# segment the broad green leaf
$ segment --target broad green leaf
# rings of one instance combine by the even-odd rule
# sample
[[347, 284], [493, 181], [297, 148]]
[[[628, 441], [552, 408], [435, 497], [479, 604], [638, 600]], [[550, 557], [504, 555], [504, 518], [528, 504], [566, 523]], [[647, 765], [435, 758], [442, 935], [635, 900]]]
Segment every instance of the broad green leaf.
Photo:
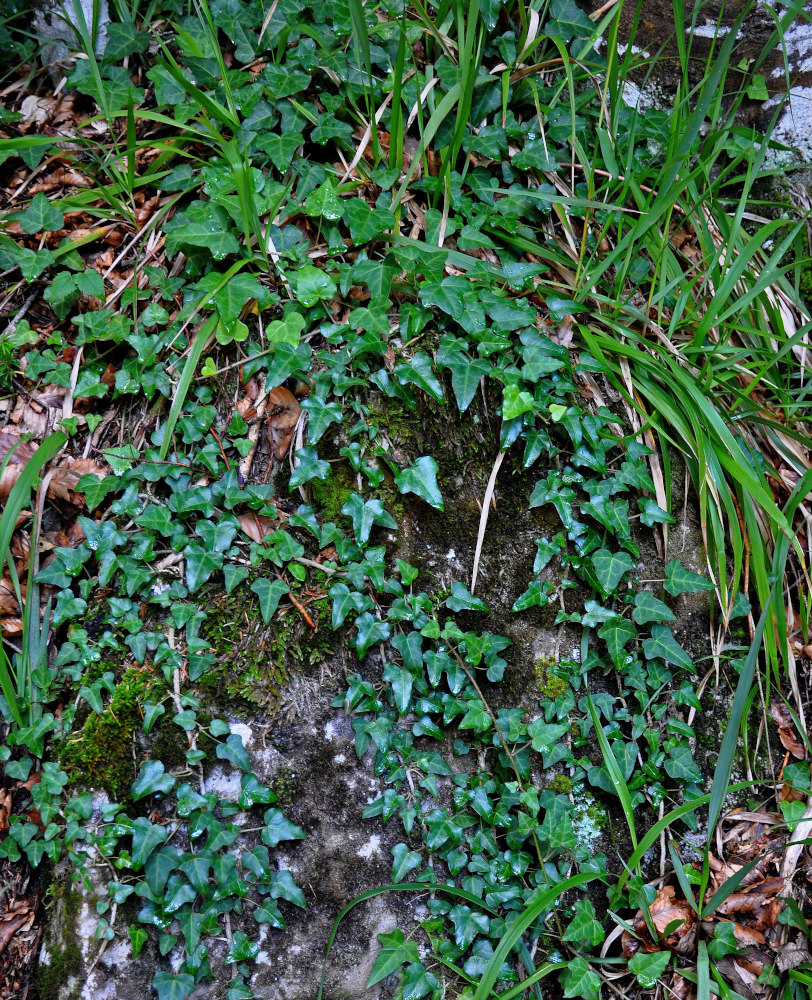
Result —
[[308, 436], [312, 444], [317, 443], [330, 424], [342, 422], [342, 413], [341, 404], [335, 400], [327, 402], [317, 396], [312, 396], [302, 401], [301, 406], [308, 414]]
[[308, 216], [325, 218], [329, 221], [336, 221], [341, 218], [342, 212], [341, 202], [336, 195], [332, 182], [328, 179], [308, 195], [305, 204], [305, 211]]
[[152, 823], [145, 817], [139, 817], [133, 822], [132, 831], [132, 859], [138, 869], [142, 866], [157, 846], [164, 843], [167, 837], [167, 830], [162, 826]]
[[[292, 873], [288, 870], [282, 870], [272, 876], [271, 896], [276, 899], [282, 898], [301, 908], [306, 908], [306, 901], [303, 891], [296, 885]], [[296, 827], [301, 835], [290, 839], [302, 839], [304, 835], [300, 828]]]
[[333, 601], [332, 610], [332, 628], [336, 629], [344, 622], [350, 611], [362, 612], [370, 610], [375, 606], [367, 594], [350, 590], [346, 584], [338, 583], [332, 586], [329, 593]]
[[420, 864], [422, 859], [420, 854], [414, 850], [410, 850], [405, 843], [399, 843], [392, 848], [391, 852], [393, 856], [393, 863], [392, 882], [397, 883], [402, 882], [406, 875]]
[[235, 963], [254, 960], [257, 956], [261, 947], [258, 942], [252, 942], [244, 932], [238, 930], [233, 933], [232, 940], [227, 952], [226, 959], [226, 963]]
[[365, 200], [358, 198], [345, 200], [343, 210], [343, 217], [348, 226], [353, 241], [356, 245], [369, 242], [395, 226], [395, 216], [390, 210], [381, 208], [371, 209]]
[[305, 264], [292, 274], [292, 284], [296, 297], [301, 304], [307, 308], [315, 306], [319, 301], [332, 299], [337, 290], [337, 285], [334, 279], [322, 268], [317, 268], [310, 264]]
[[653, 625], [651, 632], [651, 638], [644, 640], [643, 645], [644, 653], [647, 659], [661, 658], [676, 665], [687, 669], [692, 666], [692, 661], [686, 652], [676, 641], [670, 628], [662, 625]]
[[598, 580], [605, 594], [614, 593], [624, 575], [635, 566], [634, 561], [627, 552], [613, 552], [607, 548], [603, 548], [592, 554], [591, 559]]
[[675, 616], [671, 610], [666, 604], [654, 597], [651, 591], [642, 591], [635, 595], [634, 602], [635, 606], [632, 616], [637, 623], [641, 625], [650, 623], [674, 620]]
[[297, 131], [280, 135], [271, 132], [258, 136], [255, 142], [256, 146], [266, 152], [274, 165], [281, 173], [285, 173], [290, 167], [297, 149], [304, 141], [303, 135]]
[[414, 676], [407, 667], [389, 663], [385, 665], [382, 677], [383, 681], [390, 685], [395, 705], [400, 715], [405, 715], [409, 709], [414, 680]]
[[444, 366], [450, 370], [452, 378], [452, 388], [460, 413], [465, 412], [471, 403], [483, 378], [491, 372], [492, 366], [490, 362], [484, 359], [470, 359], [462, 353], [456, 353], [447, 359]]
[[630, 958], [628, 967], [630, 972], [636, 976], [638, 984], [645, 989], [653, 989], [660, 980], [668, 965], [671, 958], [670, 952], [666, 950], [651, 953], [641, 950]]
[[432, 506], [441, 511], [444, 509], [442, 496], [437, 484], [437, 474], [438, 466], [436, 460], [430, 456], [420, 456], [412, 466], [403, 470], [394, 477], [399, 490], [401, 494], [413, 493], [419, 496]]
[[696, 763], [694, 756], [688, 746], [680, 745], [672, 748], [670, 758], [665, 759], [664, 766], [666, 771], [674, 780], [684, 783], [691, 783], [700, 784], [702, 780], [702, 775]]
[[325, 480], [330, 474], [330, 463], [320, 459], [314, 447], [306, 446], [295, 451], [294, 456], [295, 468], [290, 477], [289, 484], [291, 488], [296, 488], [305, 484], [315, 478]]
[[459, 904], [451, 909], [449, 916], [454, 925], [455, 933], [455, 940], [458, 947], [464, 950], [468, 948], [476, 936], [481, 933], [487, 935], [490, 925], [490, 918], [483, 912], [462, 904]]
[[40, 192], [34, 196], [28, 208], [17, 216], [22, 231], [27, 234], [33, 234], [56, 231], [62, 229], [64, 224], [64, 215], [58, 208], [49, 201], [45, 194]]
[[623, 662], [626, 656], [625, 645], [637, 636], [637, 630], [631, 622], [620, 616], [613, 616], [603, 625], [598, 634], [606, 642], [608, 650], [614, 664], [618, 666]]
[[437, 990], [438, 996], [441, 989], [441, 984], [437, 977], [431, 972], [427, 971], [422, 962], [416, 962], [407, 966], [404, 972], [401, 988], [402, 994], [402, 1000], [420, 1000], [428, 994], [432, 994]]
[[164, 224], [167, 254], [172, 259], [183, 246], [194, 246], [207, 250], [216, 261], [239, 253], [240, 247], [238, 239], [233, 231], [230, 217], [223, 207], [213, 202], [193, 201], [184, 211], [180, 212]]
[[380, 500], [376, 498], [366, 501], [357, 493], [352, 493], [342, 508], [342, 513], [351, 518], [356, 538], [359, 545], [365, 545], [369, 539], [372, 527], [376, 524], [393, 530], [397, 530], [397, 524], [394, 520], [385, 510]]
[[513, 384], [505, 387], [503, 396], [502, 413], [503, 419], [510, 420], [515, 418], [534, 409], [534, 400], [532, 394], [524, 390], [520, 390], [518, 385]]
[[396, 972], [405, 964], [419, 962], [419, 957], [416, 941], [406, 941], [402, 931], [397, 929], [390, 933], [377, 934], [381, 949], [374, 962], [366, 987], [367, 989]]
[[234, 764], [241, 770], [246, 773], [250, 773], [252, 770], [250, 759], [239, 734], [233, 733], [227, 737], [225, 742], [217, 744], [216, 751], [217, 758], [221, 760], [226, 760]]
[[593, 905], [587, 898], [576, 901], [575, 908], [575, 915], [562, 936], [563, 940], [585, 945], [593, 949], [605, 939], [605, 933], [603, 928], [596, 918], [596, 913]]
[[467, 610], [488, 612], [488, 606], [482, 599], [472, 595], [465, 585], [457, 581], [452, 583], [450, 596], [446, 598], [445, 604], [451, 611], [456, 612]]
[[411, 383], [417, 386], [441, 404], [444, 398], [442, 386], [434, 373], [431, 360], [424, 352], [418, 351], [408, 364], [398, 365], [395, 369], [395, 374], [402, 384]]
[[274, 847], [284, 840], [297, 840], [306, 838], [303, 830], [295, 824], [287, 820], [280, 809], [273, 807], [264, 812], [264, 826], [261, 832], [261, 838], [264, 844], [270, 847]]
[[667, 592], [673, 596], [677, 596], [686, 593], [693, 593], [703, 591], [710, 591], [714, 589], [714, 584], [708, 579], [685, 568], [679, 560], [673, 560], [666, 565], [665, 570], [666, 578], [664, 586]]
[[378, 619], [368, 612], [363, 612], [356, 620], [357, 633], [355, 643], [359, 658], [363, 659], [371, 646], [385, 641], [390, 637], [391, 629], [389, 624]]
[[650, 527], [657, 523], [674, 523], [675, 519], [660, 507], [652, 500], [646, 497], [638, 497], [638, 506], [640, 510], [640, 519], [643, 524]]
[[166, 774], [163, 763], [157, 760], [147, 760], [141, 767], [137, 778], [131, 788], [132, 799], [136, 801], [148, 795], [160, 794], [165, 796], [175, 785], [175, 780], [171, 775]]
[[251, 584], [251, 589], [258, 597], [260, 610], [265, 624], [269, 623], [277, 609], [281, 598], [290, 591], [289, 585], [277, 577], [272, 580], [263, 577], [256, 580]]
[[517, 598], [511, 608], [511, 612], [520, 612], [536, 606], [545, 607], [550, 602], [550, 596], [554, 591], [554, 585], [548, 581], [543, 582], [534, 580], [529, 585], [526, 591]]
[[548, 723], [538, 718], [527, 727], [527, 734], [532, 742], [533, 749], [540, 753], [549, 753], [562, 736], [569, 731], [569, 725]]
[[193, 992], [195, 984], [194, 977], [188, 974], [174, 974], [170, 972], [162, 971], [156, 973], [152, 981], [152, 986], [158, 994], [158, 1000], [184, 1000]]
[[561, 974], [560, 981], [563, 988], [563, 997], [568, 998], [581, 998], [581, 1000], [598, 1000], [601, 984], [600, 976], [591, 968], [583, 958], [576, 956], [568, 964]]

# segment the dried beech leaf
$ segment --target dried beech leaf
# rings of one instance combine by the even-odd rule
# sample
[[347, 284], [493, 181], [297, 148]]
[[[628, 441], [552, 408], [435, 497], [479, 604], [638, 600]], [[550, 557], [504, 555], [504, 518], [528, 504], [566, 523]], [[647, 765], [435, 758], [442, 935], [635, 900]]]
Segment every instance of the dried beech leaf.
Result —
[[277, 387], [268, 393], [266, 404], [268, 419], [269, 437], [275, 459], [281, 460], [288, 452], [300, 411], [300, 407], [294, 395], [288, 390], [283, 387]]
[[238, 520], [243, 530], [253, 542], [260, 543], [265, 536], [275, 530], [275, 524], [274, 520], [266, 516], [251, 512], [239, 516]]

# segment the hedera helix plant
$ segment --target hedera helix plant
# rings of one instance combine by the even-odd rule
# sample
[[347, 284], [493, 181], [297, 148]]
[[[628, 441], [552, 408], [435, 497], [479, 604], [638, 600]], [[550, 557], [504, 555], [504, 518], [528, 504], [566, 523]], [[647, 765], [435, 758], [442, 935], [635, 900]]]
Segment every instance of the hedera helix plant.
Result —
[[[609, 878], [607, 859], [588, 850], [595, 795], [617, 796], [635, 842], [613, 905], [646, 903], [640, 860], [668, 822], [690, 822], [706, 804], [685, 709], [700, 708], [691, 658], [672, 633], [673, 597], [716, 589], [731, 621], [750, 610], [718, 559], [713, 582], [670, 559], [661, 585], [638, 583], [639, 530], [674, 522], [647, 464], [654, 439], [686, 450], [699, 495], [723, 498], [704, 509], [719, 553], [727, 529], [743, 553], [725, 498], [753, 496], [781, 532], [795, 509], [776, 514], [749, 441], [721, 426], [716, 402], [695, 402], [711, 379], [727, 393], [721, 414], [746, 413], [747, 399], [704, 354], [720, 329], [713, 356], [732, 361], [789, 407], [797, 396], [790, 359], [803, 334], [780, 348], [787, 368], [773, 368], [768, 283], [780, 287], [784, 240], [756, 276], [745, 268], [759, 242], [740, 226], [755, 167], [727, 219], [728, 179], [765, 146], [734, 131], [720, 104], [726, 45], [693, 112], [682, 94], [675, 114], [633, 112], [620, 97], [632, 61], [595, 53], [596, 25], [571, 2], [386, 7], [353, 3], [312, 8], [293, 0], [264, 13], [250, 4], [199, 6], [194, 16], [180, 16], [147, 75], [157, 106], [149, 109], [121, 62], [144, 51], [129, 17], [99, 61], [78, 62], [70, 82], [125, 125], [128, 149], [113, 183], [57, 203], [39, 193], [15, 217], [27, 237], [62, 229], [66, 212], [103, 201], [105, 214], [128, 207], [135, 186], [170, 192], [178, 210], [162, 227], [168, 258], [187, 257], [179, 274], [147, 264], [118, 308], [97, 308], [108, 289], [70, 243], [36, 249], [3, 238], [0, 257], [28, 283], [48, 275], [47, 301], [84, 351], [76, 382], [58, 333], [25, 353], [25, 377], [71, 387], [76, 398], [148, 399], [160, 416], [142, 451], [129, 442], [104, 449], [113, 475], [83, 479], [85, 542], [58, 549], [36, 583], [54, 590], [54, 627], [67, 635], [39, 696], [44, 705], [67, 683], [76, 701], [61, 716], [24, 717], [21, 688], [2, 687], [24, 756], [7, 761], [6, 775], [24, 781], [47, 753], [31, 797], [45, 830], [20, 815], [0, 850], [36, 862], [67, 852], [79, 873], [88, 871], [89, 848], [114, 877], [99, 904], [101, 938], [114, 937], [119, 906], [138, 897], [141, 906], [129, 931], [136, 954], [154, 926], [161, 955], [181, 949], [179, 972], [158, 971], [154, 984], [162, 1000], [182, 999], [211, 974], [206, 942], [229, 913], [251, 908], [256, 923], [282, 927], [285, 905], [305, 902], [289, 874], [275, 870], [273, 848], [302, 834], [252, 774], [246, 750], [224, 720], [208, 721], [196, 685], [211, 662], [201, 595], [211, 582], [255, 598], [265, 624], [310, 581], [329, 591], [333, 628], [347, 628], [358, 658], [381, 651], [381, 685], [353, 675], [336, 705], [352, 715], [358, 756], [371, 752], [387, 788], [366, 813], [401, 825], [404, 839], [393, 848], [393, 886], [409, 878], [432, 895], [422, 929], [431, 945], [432, 969], [401, 929], [384, 936], [371, 981], [399, 972], [403, 997], [438, 994], [440, 966], [481, 1000], [499, 983], [504, 997], [519, 996], [514, 950], [532, 986], [555, 973], [566, 996], [596, 997], [601, 984], [594, 952], [606, 934], [592, 899], [563, 893]], [[508, 638], [468, 624], [489, 607], [468, 581], [454, 581], [448, 596], [426, 592], [417, 567], [393, 557], [386, 533], [398, 530], [392, 499], [399, 494], [442, 511], [450, 501], [440, 455], [394, 456], [381, 414], [388, 405], [411, 415], [447, 407], [478, 418], [478, 392], [498, 419], [497, 455], [537, 478], [526, 499], [557, 524], [537, 540], [531, 580], [511, 599], [514, 614], [559, 604], [558, 623], [581, 629], [580, 657], [553, 663], [546, 696], [530, 714], [492, 697], [507, 668]], [[115, 803], [69, 786], [70, 726], [119, 713], [128, 685], [101, 666], [109, 654], [152, 672], [135, 696], [145, 737], [168, 722], [188, 745], [185, 776], [145, 758]], [[249, 426], [238, 413], [223, 416], [217, 378], [237, 365], [269, 387], [306, 382], [307, 442], [295, 450], [290, 486], [310, 499], [280, 520], [273, 486], [242, 482], [238, 464], [253, 448]], [[676, 175], [685, 219], [711, 212], [740, 263], [699, 226], [715, 290], [704, 313], [700, 273], [685, 294], [686, 265], [669, 241]], [[650, 422], [634, 435], [616, 408], [585, 404], [579, 390], [606, 377]], [[153, 172], [136, 178], [135, 132], [147, 122], [172, 131]], [[258, 943], [240, 931], [229, 944], [233, 997], [245, 997]], [[210, 754], [241, 772], [238, 798], [218, 800], [197, 770]], [[312, 487], [332, 483], [344, 459], [356, 484], [327, 519]], [[262, 816], [261, 845], [242, 850], [234, 814], [252, 809]], [[244, 542], [237, 516], [250, 510], [275, 524], [261, 542]], [[640, 837], [635, 824], [677, 792], [685, 801]], [[408, 195], [422, 199], [421, 239], [402, 235]], [[51, 144], [27, 135], [12, 146], [33, 169]], [[681, 356], [657, 349], [639, 331], [655, 318]], [[743, 325], [761, 345], [750, 367], [730, 335]], [[351, 158], [368, 124], [372, 154], [346, 172], [330, 161]], [[642, 985], [663, 972], [662, 952], [630, 967]], [[225, 63], [219, 37], [226, 37], [239, 63], [264, 62], [256, 77]], [[551, 932], [559, 952], [538, 966], [530, 947]], [[87, 627], [98, 585], [105, 588], [100, 636]], [[767, 576], [758, 569], [758, 601], [773, 604]], [[555, 768], [564, 780], [541, 790], [535, 777]], [[708, 113], [720, 127], [703, 140], [698, 126]], [[182, 558], [181, 575], [161, 567], [167, 555]], [[113, 388], [103, 378], [109, 356], [117, 361]], [[721, 770], [712, 813], [730, 777]], [[586, 753], [593, 732], [603, 757]], [[563, 72], [541, 78], [527, 66]], [[616, 10], [601, 25], [617, 31]]]

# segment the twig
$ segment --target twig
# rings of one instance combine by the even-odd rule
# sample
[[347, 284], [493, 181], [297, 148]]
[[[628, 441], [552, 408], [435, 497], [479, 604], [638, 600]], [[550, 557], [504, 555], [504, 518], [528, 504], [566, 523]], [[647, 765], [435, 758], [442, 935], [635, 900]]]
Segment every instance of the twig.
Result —
[[488, 519], [490, 502], [493, 495], [497, 474], [504, 458], [505, 452], [501, 450], [494, 463], [486, 489], [481, 511], [478, 534], [475, 551], [470, 592], [474, 593], [483, 543]]
[[3, 331], [0, 332], [0, 341], [15, 334], [17, 324], [22, 320], [32, 305], [39, 295], [39, 289], [35, 289], [28, 297], [10, 322]]

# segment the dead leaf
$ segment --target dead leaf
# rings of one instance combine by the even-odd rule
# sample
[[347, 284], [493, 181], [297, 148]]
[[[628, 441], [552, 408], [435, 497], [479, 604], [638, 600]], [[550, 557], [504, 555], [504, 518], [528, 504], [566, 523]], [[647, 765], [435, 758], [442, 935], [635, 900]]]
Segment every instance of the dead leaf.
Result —
[[802, 742], [798, 739], [789, 710], [783, 703], [777, 703], [773, 702], [770, 706], [769, 712], [771, 717], [778, 727], [778, 733], [780, 741], [784, 748], [798, 759], [804, 759], [806, 752]]
[[80, 507], [84, 507], [84, 495], [76, 492], [76, 487], [80, 479], [85, 475], [92, 474], [101, 479], [105, 478], [109, 473], [109, 469], [88, 458], [73, 459], [68, 455], [61, 465], [52, 471], [52, 475], [48, 487], [48, 495], [64, 500]]
[[0, 615], [5, 616], [19, 614], [20, 610], [13, 587], [11, 580], [7, 577], [3, 577], [0, 581]]
[[238, 520], [243, 530], [253, 542], [260, 543], [264, 537], [276, 529], [274, 520], [266, 516], [250, 512], [239, 516]]
[[35, 916], [35, 907], [29, 901], [22, 901], [17, 910], [3, 914], [0, 918], [0, 956], [4, 952], [12, 938], [17, 931], [31, 926]]
[[301, 409], [294, 395], [288, 390], [281, 386], [272, 390], [268, 393], [266, 405], [268, 415], [269, 437], [274, 457], [278, 460], [284, 458], [289, 449], [295, 428]]

